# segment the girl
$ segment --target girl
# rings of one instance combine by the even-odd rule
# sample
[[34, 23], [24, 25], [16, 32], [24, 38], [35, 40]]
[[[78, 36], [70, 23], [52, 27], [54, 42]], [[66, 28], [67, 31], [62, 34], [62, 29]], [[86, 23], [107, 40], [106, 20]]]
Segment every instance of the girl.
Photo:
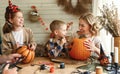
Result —
[[35, 50], [36, 46], [36, 44], [33, 39], [33, 34], [31, 30], [32, 29], [26, 28], [25, 28], [23, 24], [24, 24], [24, 20], [23, 15], [21, 11], [18, 7], [19, 6], [13, 5], [12, 4], [9, 0], [9, 5], [6, 9], [5, 15], [5, 19], [6, 21], [3, 27], [3, 31], [2, 46], [2, 50], [3, 54], [10, 54], [10, 53], [15, 51], [15, 50], [21, 46], [26, 45], [27, 45], [29, 49], [34, 50]]

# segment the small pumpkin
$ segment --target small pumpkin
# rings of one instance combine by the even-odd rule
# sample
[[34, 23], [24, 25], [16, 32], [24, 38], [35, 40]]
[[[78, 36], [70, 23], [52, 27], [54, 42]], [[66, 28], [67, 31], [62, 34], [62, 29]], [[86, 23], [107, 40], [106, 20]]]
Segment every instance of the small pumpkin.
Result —
[[31, 50], [26, 47], [28, 46], [24, 46], [20, 47], [19, 49], [17, 49], [16, 53], [17, 53], [21, 54], [24, 58], [22, 61], [22, 63], [29, 63], [34, 60], [35, 54], [34, 50]]
[[109, 64], [109, 60], [108, 57], [105, 57], [100, 60], [100, 65], [105, 66], [107, 66]]
[[70, 51], [69, 52], [70, 57], [77, 60], [83, 60], [81, 61], [86, 60], [90, 57], [91, 53], [88, 49], [87, 51], [87, 49], [84, 45], [83, 43], [86, 39], [87, 38], [83, 38], [77, 39], [79, 38], [74, 38], [73, 41], [72, 47]]
[[102, 45], [100, 43], [100, 55], [98, 59], [100, 61], [100, 65], [105, 66], [107, 66], [109, 63], [109, 58], [105, 55]]

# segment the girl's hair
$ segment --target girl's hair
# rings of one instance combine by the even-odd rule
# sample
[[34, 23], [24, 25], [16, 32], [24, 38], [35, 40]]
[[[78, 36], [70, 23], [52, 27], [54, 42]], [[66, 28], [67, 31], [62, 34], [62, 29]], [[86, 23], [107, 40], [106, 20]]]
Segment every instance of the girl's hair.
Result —
[[98, 25], [96, 21], [95, 22], [95, 18], [92, 13], [86, 13], [82, 15], [79, 17], [79, 20], [82, 19], [84, 20], [91, 26], [90, 31], [92, 34], [93, 35], [95, 35], [95, 37], [98, 33], [98, 29], [99, 31], [98, 26]]
[[50, 30], [53, 32], [55, 30], [60, 29], [61, 26], [66, 24], [65, 23], [65, 22], [59, 20], [55, 20], [51, 22], [50, 26]]
[[15, 16], [17, 12], [21, 12], [21, 10], [17, 7], [19, 6], [13, 5], [12, 5], [14, 9], [11, 9], [10, 6], [6, 7], [5, 17], [5, 21], [6, 21], [3, 27], [3, 34], [11, 32], [13, 28], [12, 24], [9, 20], [9, 19], [13, 19]]

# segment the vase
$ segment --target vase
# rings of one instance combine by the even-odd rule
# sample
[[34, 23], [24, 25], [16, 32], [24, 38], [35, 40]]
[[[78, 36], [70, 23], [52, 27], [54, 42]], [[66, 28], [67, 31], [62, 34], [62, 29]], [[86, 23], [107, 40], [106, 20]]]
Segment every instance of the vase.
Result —
[[120, 64], [120, 37], [114, 37], [114, 47], [118, 47], [118, 57], [119, 61], [118, 59], [119, 66]]

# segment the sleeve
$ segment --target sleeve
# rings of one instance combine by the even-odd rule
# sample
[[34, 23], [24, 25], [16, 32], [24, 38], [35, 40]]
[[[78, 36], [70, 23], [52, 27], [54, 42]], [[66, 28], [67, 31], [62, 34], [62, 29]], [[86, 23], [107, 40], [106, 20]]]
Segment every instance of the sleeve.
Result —
[[100, 46], [101, 42], [99, 37], [95, 37], [94, 40], [95, 46], [100, 49]]
[[32, 30], [30, 28], [30, 35], [29, 33], [30, 37], [30, 44], [34, 44], [36, 48], [37, 43], [36, 45], [36, 42], [34, 40], [34, 38]]
[[10, 36], [4, 35], [3, 34], [2, 41], [2, 54], [8, 54], [12, 53], [12, 48], [13, 44], [12, 43], [9, 39], [8, 37]]
[[36, 48], [37, 45], [35, 41], [34, 42], [34, 38], [32, 30], [30, 28], [26, 28], [26, 29], [28, 36], [26, 35], [28, 39], [29, 44], [33, 44]]
[[[100, 46], [101, 42], [99, 37], [97, 36], [95, 37], [93, 37], [92, 41], [93, 41], [96, 47], [100, 50]], [[94, 52], [93, 51], [91, 55], [95, 57], [99, 57], [100, 56], [96, 53]]]
[[49, 40], [46, 45], [46, 49], [48, 53], [48, 55], [50, 58], [54, 58], [58, 56], [59, 56], [59, 54], [62, 50], [63, 48], [64, 47], [60, 45], [55, 42], [55, 43], [51, 40], [53, 39], [49, 39]]

